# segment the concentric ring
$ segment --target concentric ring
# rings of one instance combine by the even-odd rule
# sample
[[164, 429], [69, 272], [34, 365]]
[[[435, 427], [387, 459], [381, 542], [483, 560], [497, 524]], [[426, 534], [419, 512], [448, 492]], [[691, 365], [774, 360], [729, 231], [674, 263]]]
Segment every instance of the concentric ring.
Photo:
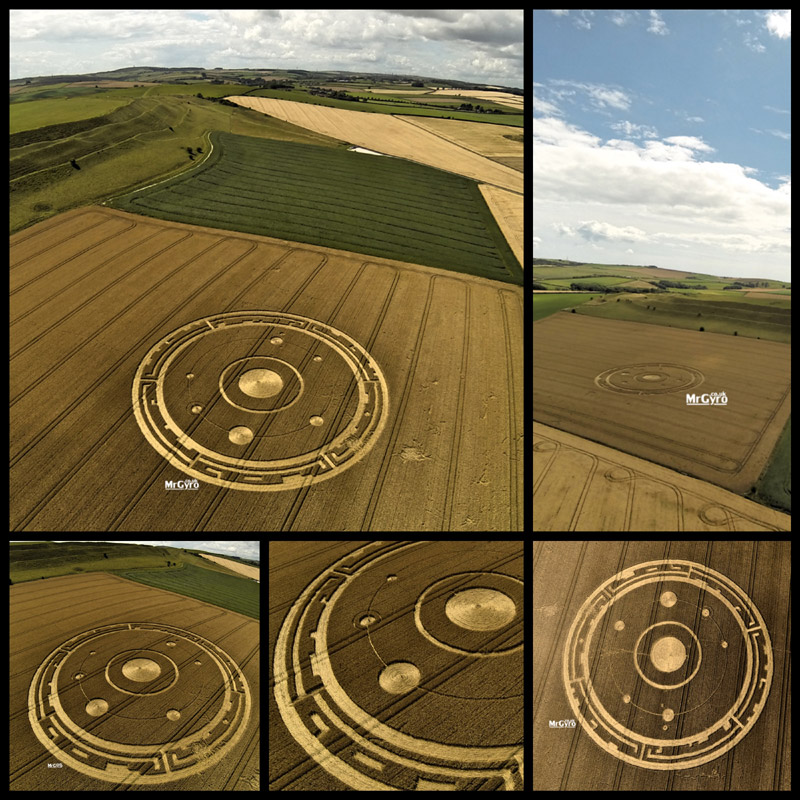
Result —
[[[358, 462], [368, 453], [386, 425], [389, 407], [387, 383], [377, 362], [355, 339], [327, 324], [305, 317], [280, 312], [244, 311], [207, 316], [184, 325], [157, 342], [143, 358], [134, 376], [131, 399], [137, 424], [151, 446], [178, 470], [208, 483], [246, 491], [274, 491], [298, 489], [332, 477]], [[196, 370], [184, 368], [181, 377], [187, 396], [176, 398], [174, 377], [170, 393], [165, 388], [171, 370], [192, 347], [217, 354], [235, 348], [237, 340], [242, 343], [243, 356], [221, 368], [213, 377], [214, 393], [207, 397], [191, 397], [204, 376]], [[323, 391], [310, 397], [303, 371], [316, 370], [315, 375], [331, 374], [327, 358], [333, 358], [343, 374], [350, 376], [347, 394], [353, 398], [343, 417], [337, 403], [327, 414], [323, 407], [332, 400]], [[293, 407], [301, 397], [308, 410], [302, 418], [302, 430], [281, 431], [279, 457], [259, 457], [259, 448], [272, 439], [259, 431], [266, 415], [271, 419]], [[204, 423], [219, 402], [240, 412], [242, 420], [222, 427]], [[292, 352], [301, 363], [290, 364], [285, 353], [291, 340], [297, 341]], [[299, 451], [283, 454], [285, 446], [294, 442]], [[321, 348], [326, 355], [309, 355]], [[181, 424], [175, 418], [186, 414]]]
[[611, 368], [599, 374], [595, 379], [595, 383], [599, 388], [620, 393], [633, 394], [662, 394], [687, 391], [701, 384], [705, 378], [702, 372], [694, 368], [679, 364], [659, 362], [633, 364]]
[[[563, 657], [563, 679], [568, 701], [584, 732], [605, 751], [626, 762], [644, 768], [660, 770], [684, 769], [701, 765], [719, 757], [739, 743], [755, 724], [764, 708], [771, 684], [774, 665], [769, 633], [762, 617], [752, 601], [739, 586], [722, 574], [701, 564], [682, 560], [660, 560], [643, 563], [626, 569], [608, 579], [589, 596], [578, 611], [567, 636]], [[730, 707], [703, 729], [678, 738], [656, 738], [641, 733], [617, 720], [602, 700], [595, 685], [589, 653], [602, 638], [608, 615], [614, 605], [632, 592], [650, 584], [666, 583], [686, 584], [719, 604], [726, 614], [730, 614], [741, 638], [744, 655], [739, 663], [745, 667], [744, 675], [734, 684], [738, 691]], [[662, 686], [663, 722], [671, 722], [675, 717], [673, 689], [688, 682]], [[669, 593], [658, 593], [655, 601], [672, 614], [675, 604], [669, 604]], [[625, 694], [618, 689], [619, 696], [611, 702], [626, 705], [631, 702], [632, 691]], [[710, 619], [708, 610], [697, 608], [696, 619]], [[611, 629], [622, 632], [626, 629], [623, 621], [618, 621]], [[727, 650], [729, 642], [720, 641], [721, 650]], [[638, 651], [643, 635], [638, 638], [634, 652]], [[678, 671], [660, 673], [680, 675]]]
[[[192, 632], [164, 624], [131, 622], [106, 625], [74, 636], [53, 650], [36, 670], [28, 692], [28, 716], [35, 737], [59, 761], [90, 777], [118, 784], [160, 784], [188, 777], [208, 768], [227, 756], [244, 734], [251, 714], [251, 691], [241, 670], [231, 657], [217, 645]], [[105, 669], [69, 670], [75, 660], [101, 658], [102, 648], [131, 637], [148, 637], [154, 647], [173, 645], [172, 652], [182, 648], [185, 661], [209, 670], [209, 676], [218, 682], [203, 710], [193, 708], [194, 724], [177, 727], [163, 725], [166, 721], [181, 721], [181, 695], [177, 693], [178, 666], [164, 653], [136, 648], [130, 651], [120, 650], [109, 660]], [[136, 717], [135, 711], [143, 703], [155, 704], [160, 714], [153, 726], [165, 734], [159, 741], [142, 740], [142, 728], [148, 717]], [[133, 687], [143, 687], [141, 692], [130, 691], [108, 679], [112, 672]], [[174, 676], [164, 672], [164, 663], [175, 667]], [[147, 692], [148, 685], [154, 685], [159, 690]], [[122, 729], [125, 735], [114, 735]]]

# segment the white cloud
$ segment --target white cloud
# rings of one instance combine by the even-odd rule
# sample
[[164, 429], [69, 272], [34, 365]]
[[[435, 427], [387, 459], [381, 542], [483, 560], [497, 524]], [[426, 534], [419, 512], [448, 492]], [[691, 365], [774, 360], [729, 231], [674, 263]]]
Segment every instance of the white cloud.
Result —
[[626, 241], [644, 241], [647, 237], [645, 231], [632, 226], [620, 227], [596, 220], [580, 221], [577, 226], [572, 227], [565, 224], [555, 225], [556, 230], [567, 235], [577, 235], [588, 241], [617, 240]]
[[765, 25], [768, 31], [779, 38], [784, 39], [791, 37], [791, 10], [784, 10], [780, 11], [770, 11], [765, 14]]
[[659, 35], [666, 35], [670, 32], [666, 24], [657, 11], [653, 10], [650, 10], [650, 23], [647, 29], [651, 33]]
[[560, 119], [534, 118], [533, 133], [533, 177], [534, 219], [550, 252], [556, 249], [551, 241], [553, 234], [591, 242], [593, 246], [620, 241], [633, 241], [660, 248], [684, 248], [694, 245], [744, 254], [759, 253], [788, 254], [790, 248], [791, 178], [785, 175], [776, 190], [755, 178], [752, 169], [735, 163], [705, 160], [715, 150], [700, 137], [679, 135], [639, 143], [614, 139], [606, 141]]
[[622, 134], [629, 137], [642, 138], [655, 138], [659, 135], [654, 127], [647, 125], [632, 123], [626, 120], [622, 120], [615, 123], [611, 123], [610, 127], [618, 133]]
[[559, 79], [552, 81], [547, 90], [554, 96], [563, 97], [573, 96], [579, 91], [585, 92], [593, 106], [597, 109], [603, 110], [609, 107], [625, 111], [629, 109], [632, 101], [631, 97], [622, 90], [599, 84]]

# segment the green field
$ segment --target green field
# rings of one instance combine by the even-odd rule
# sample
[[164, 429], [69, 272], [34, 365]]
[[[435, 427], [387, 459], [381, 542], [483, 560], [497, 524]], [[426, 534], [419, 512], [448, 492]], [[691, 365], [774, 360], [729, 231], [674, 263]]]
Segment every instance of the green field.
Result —
[[46, 578], [95, 572], [107, 572], [178, 593], [259, 619], [259, 583], [243, 577], [222, 566], [201, 557], [198, 550], [193, 552], [174, 547], [108, 542], [19, 542], [10, 547], [10, 579], [13, 584]]
[[[11, 233], [70, 208], [104, 201], [110, 197], [195, 166], [200, 159], [197, 148], [208, 151], [208, 131], [223, 130], [250, 136], [303, 142], [329, 147], [345, 147], [344, 143], [254, 111], [190, 97], [159, 94], [152, 97], [140, 97], [106, 115], [19, 132], [10, 138], [10, 227]], [[35, 108], [38, 101], [24, 104]]]
[[790, 417], [772, 454], [769, 462], [760, 478], [755, 492], [752, 497], [757, 501], [774, 506], [791, 514], [791, 417]]
[[256, 619], [260, 617], [259, 604], [260, 591], [258, 582], [243, 577], [225, 574], [189, 564], [173, 569], [135, 570], [114, 572], [122, 577], [154, 587], [167, 590], [203, 601]]
[[743, 336], [787, 343], [791, 343], [791, 308], [789, 303], [782, 298], [771, 298], [767, 300], [740, 297], [731, 292], [683, 294], [670, 292], [662, 294], [608, 294], [578, 308], [578, 313], [612, 319], [618, 319], [695, 330], [703, 327], [706, 332]]
[[779, 289], [790, 286], [786, 282], [759, 278], [724, 278], [719, 276], [694, 272], [660, 268], [652, 265], [648, 266], [602, 264], [573, 262], [556, 259], [548, 259], [534, 258], [532, 270], [533, 280], [548, 283], [556, 280], [560, 284], [566, 281], [567, 285], [573, 280], [589, 281], [601, 277], [622, 277], [649, 282], [661, 280], [679, 281], [693, 287], [706, 286], [708, 290], [718, 291], [738, 280], [756, 280], [767, 284], [768, 288]]
[[544, 318], [562, 309], [574, 307], [586, 302], [598, 296], [597, 294], [575, 292], [566, 294], [533, 294], [533, 322]]
[[164, 546], [157, 547], [137, 544], [102, 542], [49, 542], [14, 542], [10, 554], [10, 578], [16, 582], [87, 572], [145, 568], [166, 568], [168, 561], [177, 565], [187, 564], [227, 574], [234, 574], [229, 570], [183, 549]]
[[408, 161], [291, 142], [281, 142], [216, 132], [210, 134], [214, 149], [210, 156], [195, 169], [152, 187], [117, 198], [108, 205], [130, 212], [175, 221], [274, 237], [421, 264], [521, 284], [522, 271], [473, 180]]

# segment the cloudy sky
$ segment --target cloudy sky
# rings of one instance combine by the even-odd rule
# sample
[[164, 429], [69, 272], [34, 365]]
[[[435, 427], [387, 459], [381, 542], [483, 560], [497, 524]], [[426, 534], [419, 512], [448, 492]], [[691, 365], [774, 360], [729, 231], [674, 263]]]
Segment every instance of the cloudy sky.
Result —
[[790, 75], [791, 11], [547, 10], [533, 12], [534, 118], [533, 122], [534, 252], [536, 256], [611, 263], [646, 264], [732, 276], [790, 279], [791, 191], [790, 158]]
[[151, 541], [129, 540], [105, 540], [124, 543], [171, 547], [186, 549], [197, 549], [220, 554], [221, 556], [230, 555], [251, 559], [260, 560], [260, 541], [175, 541], [167, 540]]
[[71, 10], [58, 9], [10, 11], [10, 78], [16, 78], [107, 70], [135, 66], [307, 69], [404, 73], [518, 87], [523, 87], [523, 22], [520, 10]]

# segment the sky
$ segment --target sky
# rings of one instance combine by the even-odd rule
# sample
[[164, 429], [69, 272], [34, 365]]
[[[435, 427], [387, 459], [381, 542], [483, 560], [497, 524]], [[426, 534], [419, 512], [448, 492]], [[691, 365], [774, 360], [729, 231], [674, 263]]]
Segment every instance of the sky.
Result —
[[742, 10], [542, 10], [533, 12], [533, 256], [602, 263], [643, 264], [727, 276], [790, 280], [791, 203], [790, 110], [791, 11]]
[[403, 73], [523, 88], [523, 10], [371, 10], [367, 9], [277, 10], [80, 10], [76, 9], [10, 10], [10, 79], [109, 70], [133, 66], [252, 68], [362, 71], [384, 73]]

